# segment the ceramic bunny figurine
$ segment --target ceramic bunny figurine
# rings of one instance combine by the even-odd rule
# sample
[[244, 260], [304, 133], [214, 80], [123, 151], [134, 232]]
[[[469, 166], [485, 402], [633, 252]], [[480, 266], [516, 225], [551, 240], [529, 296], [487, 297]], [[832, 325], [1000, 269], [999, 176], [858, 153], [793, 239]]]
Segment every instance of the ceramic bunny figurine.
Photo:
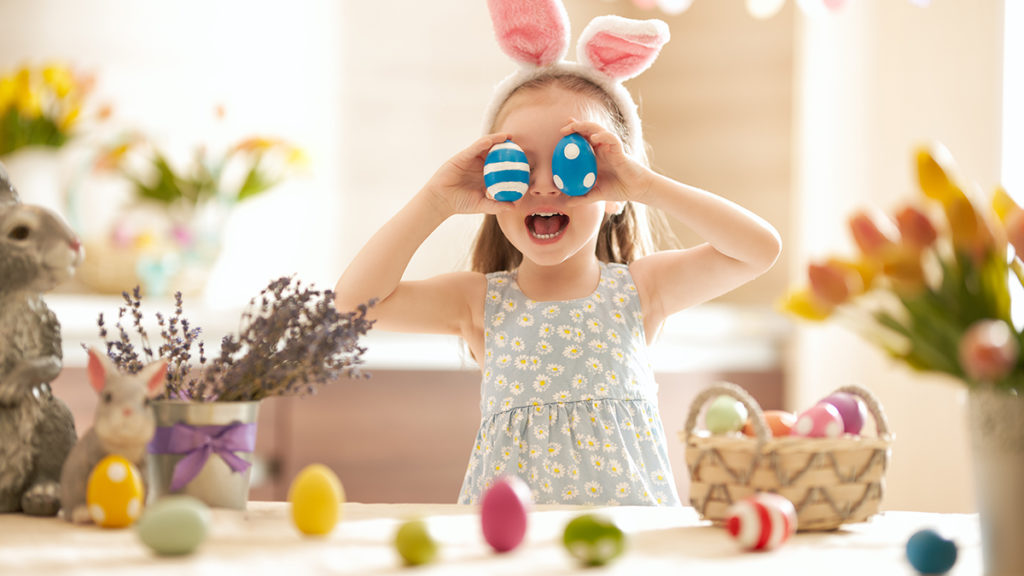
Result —
[[106, 355], [94, 349], [89, 349], [88, 380], [99, 396], [93, 424], [74, 447], [64, 464], [61, 476], [61, 501], [63, 518], [74, 523], [89, 523], [91, 519], [86, 503], [86, 492], [89, 474], [104, 457], [113, 454], [119, 455], [134, 463], [144, 476], [147, 446], [155, 431], [155, 417], [148, 399], [162, 392], [167, 366], [166, 360], [158, 360], [147, 365], [137, 374], [122, 374]]
[[78, 238], [58, 215], [42, 207], [22, 204], [4, 169], [0, 164], [0, 513], [21, 511], [35, 515], [55, 515], [59, 509], [59, 478], [61, 467], [76, 438], [73, 418], [67, 406], [51, 394], [49, 385], [62, 370], [62, 352], [60, 326], [56, 317], [41, 298], [41, 294], [70, 278], [83, 256]]

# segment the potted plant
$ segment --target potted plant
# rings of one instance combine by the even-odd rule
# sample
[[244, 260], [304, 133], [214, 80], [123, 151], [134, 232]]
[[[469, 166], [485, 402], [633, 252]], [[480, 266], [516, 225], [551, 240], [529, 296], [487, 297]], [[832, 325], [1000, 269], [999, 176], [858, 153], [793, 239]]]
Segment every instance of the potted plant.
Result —
[[24, 65], [15, 70], [0, 75], [0, 159], [6, 166], [12, 180], [18, 183], [20, 193], [25, 201], [41, 205], [60, 213], [64, 212], [61, 162], [57, 152], [65, 147], [81, 133], [83, 125], [106, 119], [110, 113], [110, 106], [103, 105], [94, 109], [89, 106], [94, 83], [92, 76], [77, 72], [70, 66], [60, 61], [37, 66]]
[[1011, 315], [1012, 287], [1024, 287], [1024, 210], [1000, 187], [988, 198], [974, 197], [953, 176], [955, 168], [950, 153], [940, 145], [916, 152], [917, 174], [922, 197], [889, 216], [859, 211], [848, 222], [859, 253], [851, 258], [832, 257], [809, 265], [807, 285], [790, 291], [783, 305], [791, 314], [815, 322], [837, 317], [856, 329], [865, 339], [915, 370], [943, 373], [964, 384], [969, 390], [969, 422], [987, 574], [1024, 574], [1024, 550], [1017, 540], [1024, 531], [1024, 495], [1019, 488], [1024, 482], [1024, 357], [1020, 354], [1024, 334]]
[[[200, 291], [220, 251], [222, 232], [226, 218], [236, 205], [262, 195], [306, 167], [309, 161], [302, 149], [282, 139], [274, 137], [247, 137], [220, 149], [201, 145], [194, 148], [187, 160], [181, 161], [140, 132], [131, 132], [103, 147], [94, 161], [94, 175], [111, 177], [105, 181], [127, 189], [128, 201], [118, 208], [109, 225], [83, 234], [87, 253], [93, 255], [84, 264], [78, 277], [91, 288], [104, 293], [119, 293], [128, 286], [141, 285], [144, 294], [161, 296], [179, 290], [191, 295]], [[87, 190], [99, 191], [102, 180], [95, 179]]]
[[153, 404], [158, 427], [150, 446], [150, 472], [152, 496], [182, 492], [198, 497], [213, 506], [244, 508], [247, 501], [250, 469], [259, 402], [267, 397], [312, 394], [320, 386], [343, 376], [359, 377], [364, 349], [359, 343], [373, 325], [366, 317], [371, 302], [345, 314], [335, 310], [333, 292], [316, 290], [292, 277], [281, 277], [269, 283], [242, 313], [239, 333], [224, 336], [217, 353], [208, 357], [201, 330], [184, 317], [181, 292], [176, 294], [173, 315], [156, 314], [161, 340], [154, 348], [143, 325], [140, 290], [123, 294], [124, 303], [111, 330], [101, 313], [97, 322], [109, 357], [122, 370], [133, 374], [158, 356], [168, 360], [165, 394]]

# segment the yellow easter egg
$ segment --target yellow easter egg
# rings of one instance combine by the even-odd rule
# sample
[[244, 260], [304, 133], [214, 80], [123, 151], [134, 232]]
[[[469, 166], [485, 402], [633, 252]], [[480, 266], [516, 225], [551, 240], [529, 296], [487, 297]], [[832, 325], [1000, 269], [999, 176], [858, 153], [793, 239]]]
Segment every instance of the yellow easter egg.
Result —
[[87, 486], [86, 500], [89, 511], [94, 523], [102, 527], [121, 528], [129, 526], [137, 520], [143, 511], [144, 499], [144, 490], [141, 474], [134, 464], [122, 456], [110, 455], [100, 461], [90, 474]]
[[344, 500], [344, 491], [341, 483], [336, 474], [329, 467], [319, 464], [312, 464], [302, 469], [292, 482], [289, 491], [288, 499], [291, 504], [291, 514], [293, 522], [300, 532], [309, 535], [325, 535], [331, 532], [341, 517], [341, 507]]

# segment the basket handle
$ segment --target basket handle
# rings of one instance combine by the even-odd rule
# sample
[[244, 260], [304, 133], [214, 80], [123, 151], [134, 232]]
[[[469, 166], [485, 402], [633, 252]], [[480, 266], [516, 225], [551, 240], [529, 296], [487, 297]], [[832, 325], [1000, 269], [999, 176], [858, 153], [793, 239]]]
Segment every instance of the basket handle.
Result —
[[737, 385], [726, 382], [721, 382], [702, 391], [694, 398], [691, 404], [685, 427], [687, 442], [695, 428], [699, 412], [706, 403], [721, 395], [727, 395], [737, 400], [747, 408], [759, 446], [764, 444], [771, 436], [763, 411], [758, 402], [745, 390]]
[[874, 420], [876, 425], [876, 432], [879, 437], [885, 436], [889, 436], [890, 432], [888, 420], [879, 400], [871, 391], [861, 386], [853, 384], [840, 387], [836, 389], [833, 393], [848, 393], [859, 397], [864, 401]]

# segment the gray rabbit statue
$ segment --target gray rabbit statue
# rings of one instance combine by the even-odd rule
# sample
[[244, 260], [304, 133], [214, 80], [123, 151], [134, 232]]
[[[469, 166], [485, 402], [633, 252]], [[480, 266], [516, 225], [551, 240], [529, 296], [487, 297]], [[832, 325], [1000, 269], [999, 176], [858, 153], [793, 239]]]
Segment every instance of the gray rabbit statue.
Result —
[[156, 429], [155, 418], [149, 399], [163, 392], [167, 365], [166, 360], [158, 360], [146, 365], [136, 374], [121, 373], [106, 355], [90, 348], [87, 372], [89, 383], [99, 396], [93, 424], [73, 448], [64, 465], [61, 475], [61, 493], [62, 515], [64, 519], [77, 524], [90, 523], [92, 519], [86, 500], [88, 477], [95, 466], [106, 456], [116, 454], [135, 464], [144, 478], [147, 446]]
[[40, 296], [72, 276], [84, 255], [77, 237], [60, 216], [42, 207], [22, 203], [4, 168], [0, 164], [0, 513], [22, 512], [33, 515], [52, 516], [59, 511], [59, 481], [62, 465], [77, 438], [72, 415], [67, 406], [51, 393], [50, 384], [62, 371], [62, 342], [59, 321]]

